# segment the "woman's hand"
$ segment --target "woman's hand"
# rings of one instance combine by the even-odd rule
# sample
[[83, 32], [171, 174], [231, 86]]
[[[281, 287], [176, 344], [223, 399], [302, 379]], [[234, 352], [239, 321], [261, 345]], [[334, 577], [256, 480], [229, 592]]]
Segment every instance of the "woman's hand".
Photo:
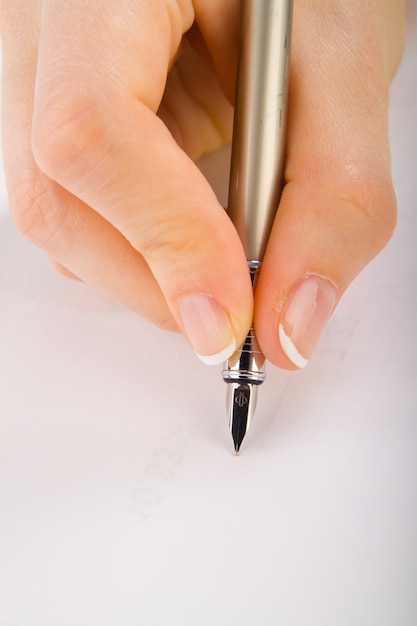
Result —
[[11, 210], [20, 231], [49, 254], [60, 270], [86, 281], [160, 326], [181, 330], [205, 362], [221, 362], [243, 341], [254, 314], [258, 338], [265, 355], [276, 365], [291, 368], [305, 365], [333, 308], [352, 279], [387, 242], [395, 225], [395, 198], [391, 182], [388, 137], [388, 86], [400, 59], [403, 42], [403, 8], [400, 0], [296, 0], [295, 5], [291, 74], [286, 183], [256, 291], [255, 310], [244, 252], [231, 221], [192, 160], [231, 140], [233, 92], [236, 72], [240, 2], [236, 0], [143, 0], [105, 1], [3, 0], [0, 7], [3, 53], [3, 138], [5, 167]]

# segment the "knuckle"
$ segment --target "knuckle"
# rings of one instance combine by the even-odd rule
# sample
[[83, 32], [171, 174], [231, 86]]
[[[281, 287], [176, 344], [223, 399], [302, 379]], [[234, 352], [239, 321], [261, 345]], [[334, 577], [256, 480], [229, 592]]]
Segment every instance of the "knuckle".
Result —
[[37, 177], [32, 177], [18, 180], [9, 186], [9, 203], [12, 216], [17, 227], [23, 235], [33, 242], [42, 246], [47, 236], [48, 229], [47, 224], [46, 208], [48, 203], [46, 199], [49, 190], [47, 185]]
[[96, 99], [91, 91], [76, 87], [71, 87], [70, 81], [60, 80], [56, 83], [43, 88], [37, 97], [33, 119], [32, 138], [32, 149], [37, 166], [51, 178], [58, 181], [65, 176], [71, 168], [75, 168], [79, 173], [83, 172], [89, 165], [97, 149], [104, 146], [100, 126]]
[[170, 215], [169, 220], [163, 218], [163, 212], [159, 217], [155, 217], [146, 224], [141, 223], [140, 243], [138, 247], [141, 253], [152, 268], [158, 268], [158, 273], [167, 271], [171, 274], [177, 270], [182, 272], [186, 269], [191, 272], [189, 260], [197, 258], [201, 259], [205, 252], [205, 243], [210, 235], [201, 231], [196, 221], [191, 227], [182, 216]]
[[382, 249], [391, 238], [397, 224], [397, 207], [396, 198], [390, 175], [385, 168], [378, 167], [375, 163], [363, 162], [359, 164], [349, 164], [345, 169], [343, 184], [345, 199], [348, 205], [359, 217], [359, 223], [362, 224], [363, 231], [366, 235], [366, 242], [376, 249]]
[[340, 234], [347, 233], [354, 239], [359, 248], [364, 248], [374, 253], [382, 249], [389, 241], [395, 229], [397, 221], [397, 203], [389, 169], [380, 159], [367, 157], [348, 160], [343, 158], [335, 159], [330, 163], [326, 162], [306, 172], [307, 181], [307, 189], [314, 190], [314, 195], [321, 197], [322, 201], [317, 207], [318, 219], [330, 220], [334, 227]]
[[55, 234], [62, 228], [63, 215], [55, 209], [55, 200], [50, 181], [43, 176], [34, 174], [33, 175], [13, 181], [9, 188], [8, 193], [10, 209], [13, 220], [19, 230], [29, 241], [46, 250], [52, 250]]

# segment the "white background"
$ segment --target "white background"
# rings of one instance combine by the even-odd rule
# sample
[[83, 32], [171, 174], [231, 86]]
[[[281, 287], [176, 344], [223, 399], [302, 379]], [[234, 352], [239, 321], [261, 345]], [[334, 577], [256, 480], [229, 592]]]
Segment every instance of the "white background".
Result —
[[68, 281], [54, 273], [43, 253], [24, 240], [11, 223], [3, 184], [0, 209], [0, 626], [224, 626], [327, 626], [411, 626], [417, 624], [416, 589], [416, 404], [417, 132], [417, 42], [415, 21], [410, 27], [407, 54], [392, 89], [391, 122], [394, 179], [399, 202], [399, 225], [391, 243], [352, 285], [330, 323], [314, 359], [304, 372], [291, 374], [269, 367], [256, 418], [238, 459], [234, 455], [225, 417], [224, 388], [219, 369], [209, 369], [199, 363], [182, 337], [163, 333], [81, 284]]

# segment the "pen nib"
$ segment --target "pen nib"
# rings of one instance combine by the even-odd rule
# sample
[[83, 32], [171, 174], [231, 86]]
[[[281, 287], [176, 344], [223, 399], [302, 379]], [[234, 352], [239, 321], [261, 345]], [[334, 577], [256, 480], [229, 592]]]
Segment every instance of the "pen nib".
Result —
[[250, 383], [242, 383], [237, 382], [233, 383], [228, 383], [227, 397], [227, 401], [230, 429], [234, 444], [236, 455], [238, 454], [244, 438], [249, 428], [252, 416], [255, 409], [257, 393], [257, 386]]

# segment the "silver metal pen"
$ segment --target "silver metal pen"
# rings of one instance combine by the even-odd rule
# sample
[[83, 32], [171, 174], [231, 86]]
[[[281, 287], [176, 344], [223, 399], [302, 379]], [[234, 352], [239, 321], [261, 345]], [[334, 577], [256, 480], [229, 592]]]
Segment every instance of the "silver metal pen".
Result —
[[[244, 247], [254, 289], [282, 190], [284, 170], [289, 57], [292, 19], [292, 0], [244, 0], [242, 7], [241, 39], [236, 92], [228, 212], [237, 230]], [[230, 426], [236, 453], [238, 453], [254, 412], [256, 403], [257, 387], [265, 380], [265, 357], [260, 351], [253, 326], [240, 349], [225, 364], [222, 377], [228, 385], [227, 402]]]

